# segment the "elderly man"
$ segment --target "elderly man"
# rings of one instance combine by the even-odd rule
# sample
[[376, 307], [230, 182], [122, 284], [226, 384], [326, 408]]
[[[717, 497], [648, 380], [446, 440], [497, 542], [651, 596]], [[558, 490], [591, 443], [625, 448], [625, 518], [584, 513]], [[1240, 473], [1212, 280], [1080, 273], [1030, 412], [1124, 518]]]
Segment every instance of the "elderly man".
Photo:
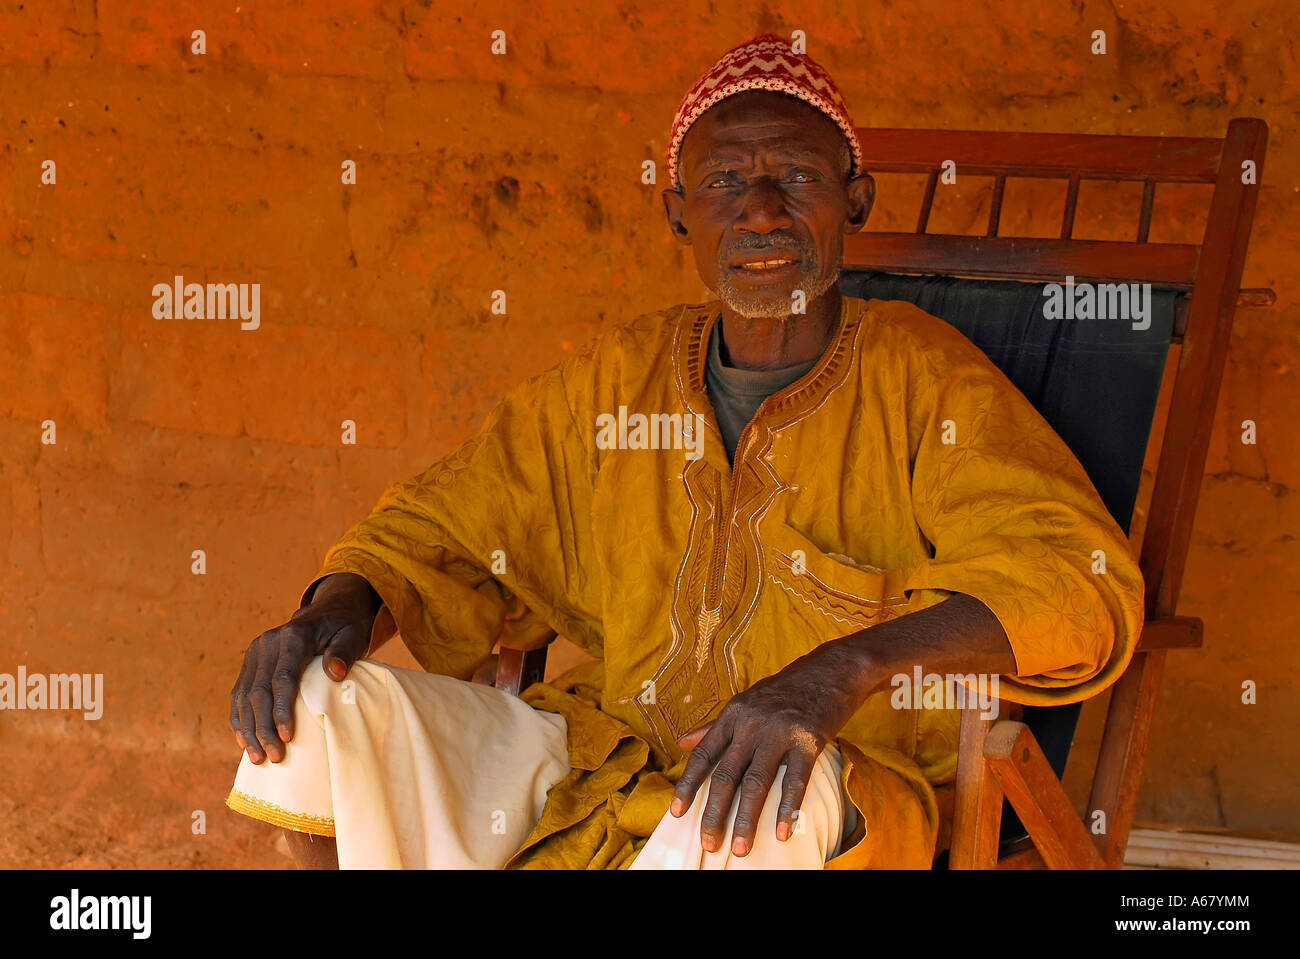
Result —
[[[664, 203], [672, 235], [692, 248], [701, 278], [717, 299], [647, 314], [608, 331], [578, 355], [516, 389], [493, 411], [479, 434], [422, 473], [385, 491], [375, 510], [333, 547], [290, 622], [254, 640], [232, 694], [232, 725], [245, 752], [228, 802], [234, 809], [287, 828], [302, 861], [347, 866], [792, 867], [929, 867], [947, 832], [960, 713], [946, 697], [891, 696], [901, 675], [998, 677], [1002, 697], [1034, 705], [1072, 702], [1103, 690], [1128, 664], [1141, 624], [1142, 580], [1123, 537], [1065, 444], [985, 356], [947, 324], [905, 303], [845, 299], [837, 290], [844, 235], [864, 227], [875, 191], [841, 96], [818, 64], [767, 34], [728, 52], [683, 99], [672, 129]], [[528, 647], [556, 631], [586, 650], [594, 660], [516, 697], [469, 681], [500, 639]], [[426, 672], [399, 670], [363, 659], [396, 628]], [[1095, 550], [1107, 555], [1104, 575], [1093, 572]]]

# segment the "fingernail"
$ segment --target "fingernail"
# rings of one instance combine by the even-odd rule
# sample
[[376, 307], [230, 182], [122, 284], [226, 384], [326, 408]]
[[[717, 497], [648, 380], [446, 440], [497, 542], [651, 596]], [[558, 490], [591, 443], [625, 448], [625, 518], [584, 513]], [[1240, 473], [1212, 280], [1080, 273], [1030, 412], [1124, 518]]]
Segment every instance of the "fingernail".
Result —
[[277, 728], [277, 732], [283, 742], [288, 742], [291, 738], [291, 734], [287, 726], [279, 725]]
[[712, 852], [716, 850], [717, 846], [717, 841], [711, 836], [705, 836], [702, 840], [702, 845], [705, 851]]
[[744, 856], [748, 850], [747, 842], [743, 839], [738, 837], [734, 839], [732, 849], [733, 854], [739, 856]]
[[684, 811], [684, 802], [679, 798], [673, 798], [670, 808], [670, 813], [675, 817], [680, 817]]
[[789, 838], [790, 832], [790, 828], [788, 823], [782, 822], [777, 825], [777, 839], [783, 842]]
[[345, 664], [340, 659], [331, 657], [327, 662], [327, 666], [332, 677], [336, 678], [340, 678], [345, 674], [346, 670]]

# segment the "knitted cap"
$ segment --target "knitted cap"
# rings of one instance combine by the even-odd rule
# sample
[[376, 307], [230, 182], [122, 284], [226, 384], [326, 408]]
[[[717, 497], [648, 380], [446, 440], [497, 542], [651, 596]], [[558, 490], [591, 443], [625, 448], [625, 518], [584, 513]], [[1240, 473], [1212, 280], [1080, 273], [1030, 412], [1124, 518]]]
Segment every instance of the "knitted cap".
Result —
[[698, 80], [681, 101], [671, 128], [668, 162], [669, 179], [675, 188], [681, 189], [679, 165], [681, 143], [692, 124], [710, 108], [728, 96], [744, 91], [758, 89], [779, 92], [795, 96], [819, 110], [835, 121], [848, 141], [852, 157], [851, 176], [860, 171], [862, 162], [861, 146], [839, 90], [824, 69], [805, 54], [794, 54], [789, 43], [773, 33], [765, 33], [727, 52]]

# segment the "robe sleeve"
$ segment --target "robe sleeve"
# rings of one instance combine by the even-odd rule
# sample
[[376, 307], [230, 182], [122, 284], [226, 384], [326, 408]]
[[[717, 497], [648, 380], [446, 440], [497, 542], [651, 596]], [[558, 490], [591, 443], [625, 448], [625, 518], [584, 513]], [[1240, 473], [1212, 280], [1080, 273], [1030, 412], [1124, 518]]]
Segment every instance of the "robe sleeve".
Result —
[[589, 603], [592, 469], [591, 452], [575, 422], [568, 399], [565, 367], [558, 367], [514, 389], [492, 410], [479, 433], [424, 471], [385, 489], [372, 512], [327, 551], [320, 574], [303, 595], [307, 602], [321, 577], [346, 570], [363, 576], [382, 598], [381, 621], [388, 613], [414, 656], [426, 670], [467, 679], [487, 658], [499, 637], [522, 649], [544, 645], [556, 631], [598, 655], [598, 619]]
[[908, 571], [903, 588], [961, 592], [979, 598], [993, 611], [1006, 631], [1017, 665], [1016, 675], [1001, 677], [1001, 696], [1027, 704], [1050, 705], [1087, 699], [1115, 681], [1130, 661], [1143, 622], [1143, 579], [1124, 535], [1106, 509], [1079, 462], [1037, 410], [987, 357], [955, 329], [927, 315], [923, 330], [914, 337], [908, 365], [908, 432], [912, 459], [911, 496], [916, 522], [933, 549], [933, 557]]

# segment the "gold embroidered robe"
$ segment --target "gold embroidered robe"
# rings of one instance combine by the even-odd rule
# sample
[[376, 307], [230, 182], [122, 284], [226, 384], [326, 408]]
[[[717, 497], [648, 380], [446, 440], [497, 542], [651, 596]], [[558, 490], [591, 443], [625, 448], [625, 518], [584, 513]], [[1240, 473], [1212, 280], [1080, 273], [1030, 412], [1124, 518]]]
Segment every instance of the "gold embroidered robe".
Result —
[[[1117, 678], [1132, 654], [1142, 622], [1142, 580], [1125, 540], [1073, 455], [1021, 393], [960, 332], [908, 303], [846, 299], [831, 345], [810, 372], [766, 401], [741, 435], [731, 469], [705, 389], [706, 347], [720, 302], [680, 306], [639, 317], [599, 336], [578, 355], [511, 391], [477, 435], [417, 476], [388, 488], [371, 514], [328, 551], [320, 574], [355, 571], [375, 586], [413, 654], [426, 670], [468, 679], [501, 637], [528, 648], [556, 630], [596, 658], [557, 680], [525, 690], [525, 701], [566, 717], [572, 773], [551, 789], [541, 820], [510, 863], [516, 866], [625, 867], [665, 812], [684, 761], [675, 740], [718, 714], [730, 697], [825, 642], [965, 592], [980, 599], [999, 617], [1015, 654], [1017, 673], [1001, 678], [1001, 696], [1027, 704], [1060, 704], [1092, 696]], [[892, 708], [889, 688], [872, 696], [840, 733], [845, 788], [862, 824], [828, 867], [929, 866], [942, 823], [935, 789], [955, 778], [958, 711]], [[685, 450], [601, 448], [597, 419], [622, 407], [644, 414], [700, 414], [705, 424], [702, 454], [692, 460]], [[1095, 550], [1105, 551], [1105, 574], [1093, 573]]]

